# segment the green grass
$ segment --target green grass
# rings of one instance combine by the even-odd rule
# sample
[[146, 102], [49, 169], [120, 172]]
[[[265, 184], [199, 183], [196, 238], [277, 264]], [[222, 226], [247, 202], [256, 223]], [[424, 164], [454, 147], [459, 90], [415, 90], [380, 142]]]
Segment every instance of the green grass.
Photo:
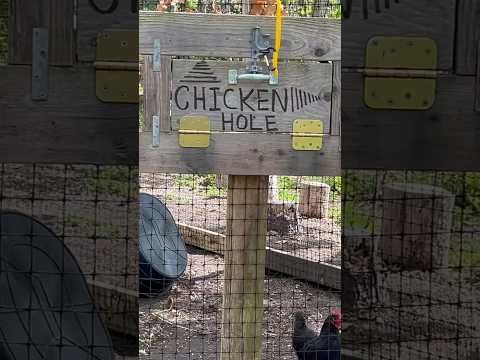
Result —
[[278, 187], [278, 196], [279, 200], [289, 202], [298, 202], [297, 186], [296, 184], [290, 177], [286, 176], [280, 176], [279, 179], [279, 183], [277, 184], [273, 184], [274, 187]]
[[177, 187], [183, 188], [187, 188], [190, 190], [194, 190], [198, 185], [198, 180], [195, 175], [177, 175], [174, 181]]

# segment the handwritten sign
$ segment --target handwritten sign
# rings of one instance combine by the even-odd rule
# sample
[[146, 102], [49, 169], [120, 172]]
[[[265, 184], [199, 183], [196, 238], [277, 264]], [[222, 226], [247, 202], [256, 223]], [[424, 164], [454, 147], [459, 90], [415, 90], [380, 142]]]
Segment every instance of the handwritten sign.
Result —
[[292, 132], [292, 124], [295, 119], [319, 119], [324, 121], [324, 132], [328, 133], [330, 129], [330, 120], [332, 81], [332, 68], [330, 64], [314, 62], [280, 64], [279, 71], [279, 85], [273, 87], [266, 82], [241, 82], [236, 85], [228, 85], [228, 69], [235, 69], [242, 71], [246, 68], [244, 62], [175, 60], [173, 60], [173, 77], [171, 93], [172, 125], [173, 130], [178, 129], [180, 119], [187, 115], [204, 115], [209, 117], [212, 130], [224, 131], [263, 132]]

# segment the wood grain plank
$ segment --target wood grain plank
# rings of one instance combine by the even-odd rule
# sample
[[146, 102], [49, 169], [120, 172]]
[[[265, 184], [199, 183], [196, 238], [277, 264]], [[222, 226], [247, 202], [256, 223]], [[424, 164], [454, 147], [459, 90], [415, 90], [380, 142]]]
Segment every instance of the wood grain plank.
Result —
[[282, 273], [286, 273], [291, 276], [335, 289], [341, 290], [341, 268], [335, 265], [312, 261], [280, 250], [269, 248], [266, 255], [266, 265], [268, 269]]
[[243, 133], [213, 133], [210, 137], [210, 147], [205, 149], [193, 149], [178, 147], [178, 133], [161, 133], [159, 148], [151, 147], [152, 137], [151, 132], [141, 132], [139, 136], [140, 149], [139, 164], [141, 172], [205, 173], [239, 174], [250, 175], [311, 175], [340, 176], [340, 165], [339, 136], [323, 136], [323, 149], [319, 151], [294, 151], [291, 146], [291, 136], [287, 134]]
[[340, 136], [341, 126], [341, 61], [337, 61], [333, 63], [333, 78], [332, 91], [331, 114], [331, 135]]
[[95, 94], [95, 73], [92, 68], [87, 66], [71, 68], [51, 67], [49, 75], [49, 101], [40, 103], [31, 101], [31, 67], [19, 66], [0, 66], [0, 75], [3, 87], [9, 89], [0, 99], [0, 160], [6, 162], [62, 162], [125, 164], [138, 164], [138, 109], [136, 104], [111, 104], [99, 102]]
[[74, 6], [72, 1], [54, 0], [40, 0], [33, 2], [26, 0], [12, 0], [10, 8], [9, 57], [9, 63], [14, 64], [31, 64], [32, 60], [32, 33], [34, 27], [43, 27], [49, 29], [49, 63], [52, 65], [59, 65], [68, 66], [73, 64], [74, 60], [74, 31], [73, 27], [74, 15]]
[[139, 332], [138, 315], [138, 292], [131, 289], [116, 287], [106, 283], [92, 280], [87, 280], [89, 289], [94, 301], [107, 328], [120, 334], [138, 337]]
[[136, 9], [136, 1], [126, 0], [116, 2], [99, 0], [94, 1], [100, 9], [108, 10], [111, 4], [119, 4], [108, 13], [100, 13], [92, 6], [90, 0], [78, 0], [77, 17], [77, 57], [80, 62], [92, 62], [95, 60], [97, 34], [107, 29], [120, 29], [138, 31], [138, 13]]
[[474, 111], [475, 93], [472, 89], [475, 85], [475, 77], [449, 76], [438, 77], [436, 99], [433, 107], [427, 111], [396, 111], [372, 110], [366, 107], [363, 101], [363, 79], [361, 74], [344, 72], [342, 78], [342, 167], [346, 169], [353, 168], [361, 169], [380, 168], [387, 169], [452, 170], [480, 170], [478, 159], [480, 155], [480, 114]]
[[[161, 50], [163, 55], [180, 55], [228, 57], [250, 57], [250, 35], [251, 29], [258, 25], [264, 33], [274, 34], [274, 18], [261, 16], [165, 13], [151, 12], [140, 12], [140, 54], [152, 54], [154, 39], [161, 39]], [[331, 19], [285, 17], [282, 21], [282, 43], [279, 57], [285, 59], [296, 59], [300, 58], [320, 61], [340, 59], [340, 21]]]
[[144, 60], [144, 66], [143, 73], [145, 83], [144, 94], [145, 94], [144, 131], [151, 131], [152, 127], [152, 119], [154, 115], [160, 117], [160, 131], [171, 131], [170, 116], [170, 97], [171, 75], [172, 59], [168, 56], [161, 56], [160, 71], [156, 72], [153, 71], [152, 55], [145, 55]]
[[397, 2], [390, 2], [390, 8], [381, 8], [377, 12], [373, 1], [349, 1], [350, 8], [346, 9], [348, 16], [342, 22], [342, 54], [344, 67], [365, 67], [365, 48], [368, 41], [372, 36], [412, 36], [429, 37], [436, 41], [438, 50], [438, 69], [453, 69], [456, 0], [447, 0], [433, 3], [428, 0], [402, 0]]
[[[475, 95], [476, 93], [475, 100], [475, 110], [476, 112], [480, 112], [480, 61], [477, 61], [476, 68], [476, 75], [475, 80], [476, 78], [475, 85], [476, 85], [475, 90]], [[478, 41], [477, 44], [477, 54], [480, 54], [480, 45], [480, 41]]]
[[245, 64], [241, 62], [182, 60], [173, 60], [172, 87], [172, 128], [176, 131], [179, 127], [180, 119], [187, 115], [205, 115], [209, 117], [211, 130], [258, 132], [258, 131], [281, 132], [291, 132], [294, 119], [318, 119], [323, 121], [324, 133], [330, 133], [330, 118], [332, 90], [332, 65], [328, 63], [284, 63], [279, 65], [279, 85], [274, 87], [264, 83], [247, 82], [236, 85], [228, 85], [228, 69], [238, 69], [243, 71]]
[[455, 61], [457, 74], [466, 75], [474, 75], [476, 70], [477, 56], [477, 46], [479, 25], [479, 14], [480, 8], [477, 0], [458, 0], [457, 11], [456, 51], [456, 57]]
[[[266, 247], [266, 253], [265, 268], [304, 280], [335, 289], [341, 289], [341, 271], [340, 267], [330, 264], [312, 261], [307, 259], [298, 257], [291, 254], [274, 248]], [[180, 233], [187, 244], [196, 247], [223, 255], [223, 252], [226, 236], [212, 231], [181, 223], [177, 223]]]

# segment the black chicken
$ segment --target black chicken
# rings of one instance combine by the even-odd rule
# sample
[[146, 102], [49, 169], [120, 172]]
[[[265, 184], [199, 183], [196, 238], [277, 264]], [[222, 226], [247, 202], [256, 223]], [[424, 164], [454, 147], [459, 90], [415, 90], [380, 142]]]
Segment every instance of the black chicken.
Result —
[[341, 312], [335, 309], [331, 311], [331, 314], [326, 318], [319, 334], [307, 327], [304, 315], [300, 312], [295, 313], [295, 320], [293, 338], [293, 345], [299, 360], [340, 360], [340, 346], [341, 342], [340, 338], [341, 316]]

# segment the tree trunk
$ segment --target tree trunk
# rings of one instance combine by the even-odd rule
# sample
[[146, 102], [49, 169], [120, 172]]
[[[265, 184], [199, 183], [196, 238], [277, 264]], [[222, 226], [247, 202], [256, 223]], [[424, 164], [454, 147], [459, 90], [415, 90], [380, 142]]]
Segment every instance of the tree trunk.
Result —
[[421, 270], [426, 271], [448, 267], [448, 253], [454, 203], [454, 195], [442, 188], [428, 185], [408, 183], [410, 184], [388, 184], [383, 187], [383, 210], [381, 230], [381, 236], [379, 240], [379, 254], [387, 267], [399, 267], [403, 270]]
[[329, 205], [329, 201], [330, 187], [328, 184], [312, 182], [302, 182], [300, 190], [300, 198], [298, 210], [300, 215], [308, 217], [319, 218], [319, 219], [324, 218], [328, 215]]

